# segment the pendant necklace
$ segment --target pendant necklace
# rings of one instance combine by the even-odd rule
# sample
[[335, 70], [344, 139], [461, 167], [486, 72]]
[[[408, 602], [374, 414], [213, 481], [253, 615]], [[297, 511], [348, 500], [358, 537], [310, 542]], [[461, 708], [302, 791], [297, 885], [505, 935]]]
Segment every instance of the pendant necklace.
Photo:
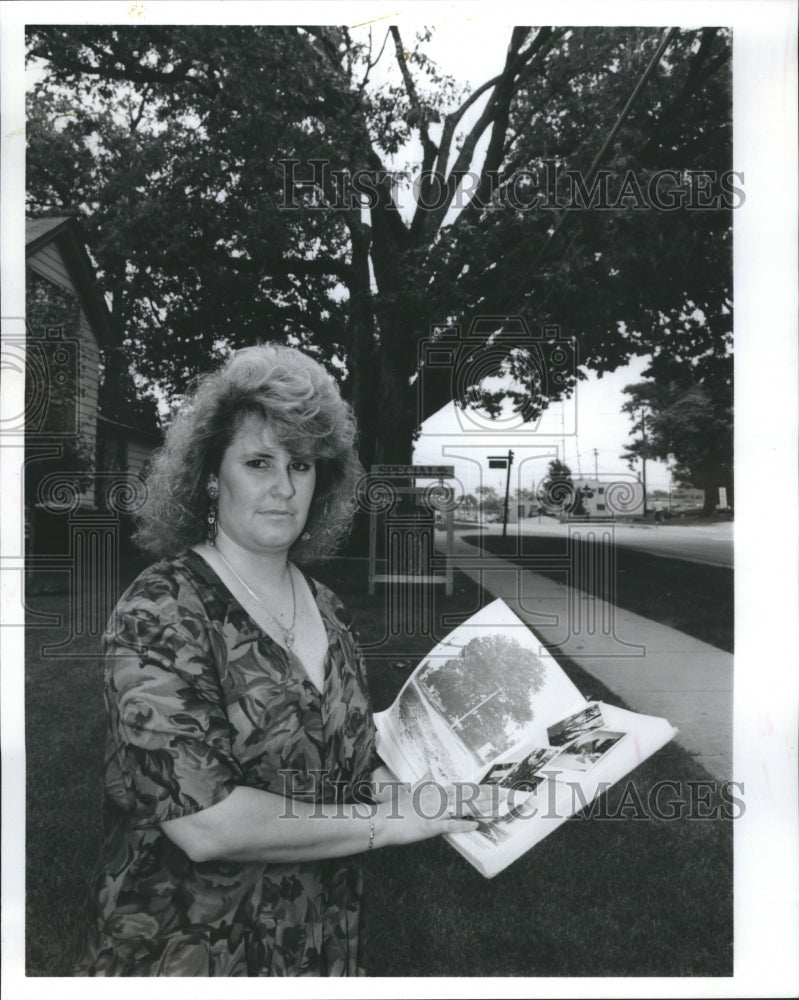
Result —
[[217, 546], [216, 553], [238, 581], [276, 624], [281, 631], [286, 648], [290, 650], [294, 643], [295, 639], [294, 629], [296, 617], [296, 596], [293, 575], [289, 566], [288, 570], [291, 588], [293, 609], [291, 621], [288, 627], [283, 626], [279, 619], [275, 616], [226, 559]]

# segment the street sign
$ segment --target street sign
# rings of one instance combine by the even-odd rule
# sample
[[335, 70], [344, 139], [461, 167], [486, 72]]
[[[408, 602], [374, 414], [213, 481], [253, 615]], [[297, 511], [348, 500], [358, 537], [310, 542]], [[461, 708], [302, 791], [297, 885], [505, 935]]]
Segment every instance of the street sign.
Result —
[[511, 468], [513, 463], [514, 453], [510, 448], [506, 456], [488, 456], [489, 464], [489, 469], [507, 469], [507, 474], [504, 505], [503, 520], [503, 537], [505, 537], [507, 530], [508, 514], [509, 492]]
[[401, 465], [379, 464], [371, 466], [372, 474], [387, 476], [426, 478], [455, 478], [454, 466], [414, 465]]

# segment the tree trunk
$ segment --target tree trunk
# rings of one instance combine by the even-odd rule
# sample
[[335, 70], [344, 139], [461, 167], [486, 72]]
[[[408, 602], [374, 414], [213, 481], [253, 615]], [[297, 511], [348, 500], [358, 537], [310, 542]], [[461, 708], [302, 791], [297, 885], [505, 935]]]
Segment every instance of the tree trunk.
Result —
[[720, 463], [708, 469], [704, 475], [697, 477], [698, 487], [704, 489], [705, 495], [703, 507], [703, 517], [710, 517], [714, 515], [719, 504], [719, 490], [722, 486], [726, 490], [727, 498], [727, 506], [731, 508], [734, 502], [734, 487], [731, 467], [726, 463]]
[[379, 365], [375, 333], [375, 320], [369, 270], [369, 252], [370, 234], [369, 229], [358, 222], [351, 222], [352, 252], [351, 277], [348, 284], [350, 293], [349, 344], [349, 369], [351, 384], [351, 399], [359, 430], [359, 456], [362, 464], [367, 471], [374, 461], [380, 424], [378, 405], [378, 385], [376, 375]]
[[414, 299], [419, 276], [409, 261], [409, 250], [406, 230], [398, 225], [391, 208], [379, 207], [372, 213], [373, 225], [372, 262], [378, 291], [374, 303], [380, 331], [379, 363], [374, 375], [378, 388], [377, 438], [374, 461], [385, 464], [411, 464], [414, 434], [421, 422], [417, 405], [417, 389], [409, 382], [416, 369], [417, 342], [422, 335], [419, 311]]

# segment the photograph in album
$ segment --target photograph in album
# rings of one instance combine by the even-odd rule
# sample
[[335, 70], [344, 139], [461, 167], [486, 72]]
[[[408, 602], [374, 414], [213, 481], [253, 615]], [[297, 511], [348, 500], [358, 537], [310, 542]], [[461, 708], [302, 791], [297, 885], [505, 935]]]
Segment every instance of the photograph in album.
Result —
[[544, 778], [542, 770], [558, 752], [556, 748], [540, 748], [533, 751], [521, 761], [516, 763], [512, 762], [494, 765], [480, 783], [495, 784], [503, 788], [510, 788], [519, 790], [534, 791]]
[[601, 728], [603, 724], [601, 711], [598, 705], [594, 704], [572, 716], [557, 723], [548, 729], [549, 743], [552, 747], [563, 746], [576, 737], [597, 728]]
[[552, 761], [552, 768], [554, 772], [559, 768], [584, 771], [592, 767], [614, 748], [619, 741], [624, 737], [625, 733], [597, 730], [576, 739], [562, 750]]
[[398, 780], [414, 783], [429, 779], [446, 786], [465, 782], [494, 786], [499, 807], [497, 818], [479, 824], [476, 831], [446, 836], [450, 844], [487, 877], [497, 874], [573, 815], [582, 803], [590, 802], [674, 737], [675, 729], [664, 719], [642, 715], [601, 703], [587, 701], [538, 638], [502, 600], [495, 600], [470, 617], [436, 645], [413, 672], [390, 708], [376, 715], [379, 754]]

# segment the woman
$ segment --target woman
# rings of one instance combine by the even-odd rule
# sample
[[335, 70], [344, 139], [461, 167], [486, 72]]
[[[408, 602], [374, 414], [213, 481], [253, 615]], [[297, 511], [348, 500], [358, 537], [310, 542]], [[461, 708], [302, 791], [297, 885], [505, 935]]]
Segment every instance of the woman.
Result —
[[109, 724], [102, 854], [93, 880], [87, 945], [78, 973], [88, 975], [357, 975], [361, 873], [352, 856], [371, 849], [474, 828], [474, 819], [427, 818], [410, 808], [410, 797], [365, 807], [362, 792], [369, 782], [388, 776], [375, 757], [373, 724], [364, 671], [348, 617], [335, 595], [297, 569], [297, 563], [330, 553], [349, 525], [359, 468], [354, 449], [355, 423], [335, 384], [317, 363], [292, 348], [266, 345], [240, 351], [218, 372], [205, 378], [172, 425], [150, 476], [137, 541], [162, 559], [141, 574], [120, 599], [104, 638], [106, 707]]

